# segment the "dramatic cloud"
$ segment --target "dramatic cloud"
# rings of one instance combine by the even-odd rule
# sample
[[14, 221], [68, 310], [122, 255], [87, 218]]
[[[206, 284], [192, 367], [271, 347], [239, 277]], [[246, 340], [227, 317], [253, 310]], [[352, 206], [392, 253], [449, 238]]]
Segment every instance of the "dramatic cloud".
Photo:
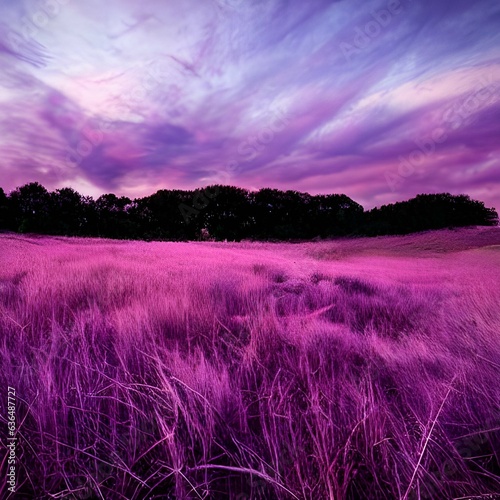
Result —
[[141, 196], [162, 188], [193, 188], [217, 182], [249, 188], [274, 187], [308, 192], [343, 192], [368, 207], [407, 198], [422, 192], [467, 193], [500, 210], [500, 5], [496, 0], [472, 2], [464, 0], [389, 0], [353, 1], [223, 0], [143, 1], [4, 0], [0, 6], [0, 185], [8, 190], [34, 179], [51, 189], [70, 185], [85, 194], [97, 195], [110, 190], [120, 195]]

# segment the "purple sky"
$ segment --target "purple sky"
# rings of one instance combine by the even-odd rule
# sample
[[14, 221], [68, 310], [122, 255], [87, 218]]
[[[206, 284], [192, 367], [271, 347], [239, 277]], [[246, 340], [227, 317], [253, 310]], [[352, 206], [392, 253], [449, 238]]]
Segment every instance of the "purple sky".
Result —
[[69, 186], [94, 197], [107, 191], [132, 197], [150, 194], [161, 188], [195, 188], [216, 182], [250, 188], [272, 187], [320, 193], [345, 193], [368, 208], [427, 192], [466, 193], [500, 210], [500, 2], [455, 0], [326, 1], [314, 0], [84, 0], [4, 0], [0, 2], [0, 186], [7, 190], [36, 179], [50, 189]]

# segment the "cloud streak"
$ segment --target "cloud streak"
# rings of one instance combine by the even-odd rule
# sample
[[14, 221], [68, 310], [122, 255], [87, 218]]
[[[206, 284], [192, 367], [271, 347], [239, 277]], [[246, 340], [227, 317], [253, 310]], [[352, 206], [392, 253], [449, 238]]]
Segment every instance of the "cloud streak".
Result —
[[[35, 179], [52, 189], [68, 184], [89, 195], [112, 191], [120, 195], [141, 196], [162, 188], [193, 188], [218, 180], [248, 188], [272, 187], [322, 192], [344, 192], [368, 207], [407, 198], [421, 192], [469, 193], [500, 209], [500, 150], [499, 135], [500, 37], [497, 31], [500, 7], [495, 1], [464, 2], [392, 0], [287, 2], [283, 0], [249, 2], [226, 0], [176, 2], [111, 0], [105, 4], [92, 0], [83, 4], [68, 0], [48, 0], [42, 3], [5, 1], [0, 6], [0, 121], [0, 185], [8, 189]], [[410, 175], [401, 175], [401, 158], [417, 157], [416, 149], [441, 128], [447, 139], [436, 143], [432, 154], [424, 154]], [[472, 94], [477, 102], [465, 107]], [[276, 125], [276, 112], [285, 117]]]

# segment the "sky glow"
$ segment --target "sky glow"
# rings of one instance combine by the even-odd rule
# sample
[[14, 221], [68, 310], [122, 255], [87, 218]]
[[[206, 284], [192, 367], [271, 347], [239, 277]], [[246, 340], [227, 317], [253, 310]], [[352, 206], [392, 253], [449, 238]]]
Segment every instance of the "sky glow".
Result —
[[496, 1], [432, 0], [351, 1], [229, 0], [108, 0], [104, 2], [67, 0], [23, 1], [5, 0], [0, 3], [0, 186], [7, 190], [31, 181], [39, 181], [49, 189], [70, 186], [85, 194], [98, 195], [107, 192], [133, 197], [147, 195], [161, 188], [196, 188], [217, 182], [253, 189], [271, 187], [321, 193], [345, 193], [368, 208], [427, 192], [465, 193], [500, 209], [500, 4]]

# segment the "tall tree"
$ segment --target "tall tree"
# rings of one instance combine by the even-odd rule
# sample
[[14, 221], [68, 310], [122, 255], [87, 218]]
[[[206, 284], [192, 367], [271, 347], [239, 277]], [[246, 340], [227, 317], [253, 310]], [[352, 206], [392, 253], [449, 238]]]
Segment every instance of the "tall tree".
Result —
[[57, 234], [70, 235], [82, 235], [86, 233], [85, 228], [86, 220], [85, 215], [85, 205], [83, 197], [76, 191], [71, 188], [63, 188], [51, 193], [51, 230]]
[[193, 202], [193, 193], [189, 191], [173, 190], [159, 190], [151, 196], [135, 200], [135, 206], [133, 210], [133, 214], [141, 228], [146, 239], [170, 240], [191, 240], [195, 239], [198, 232], [200, 222], [198, 218], [184, 220], [179, 206], [190, 206]]
[[363, 211], [363, 207], [345, 195], [333, 194], [328, 195], [318, 195], [313, 198], [313, 205], [311, 223], [314, 235], [325, 237], [352, 234], [359, 231], [359, 226], [362, 221]]
[[132, 203], [131, 199], [127, 197], [118, 197], [114, 194], [103, 194], [96, 200], [95, 205], [97, 220], [97, 230], [99, 236], [115, 238], [128, 238], [133, 237], [133, 230], [130, 223], [127, 210], [128, 206]]
[[51, 198], [49, 192], [42, 185], [37, 182], [33, 182], [17, 188], [9, 194], [10, 204], [14, 228], [20, 232], [32, 232], [44, 234], [48, 232], [51, 226], [50, 213]]
[[199, 199], [201, 204], [205, 205], [198, 216], [201, 221], [200, 227], [207, 230], [209, 235], [218, 240], [233, 240], [238, 241], [250, 235], [250, 227], [252, 223], [250, 206], [249, 201], [249, 194], [247, 190], [231, 186], [215, 185], [199, 190], [195, 190], [195, 196]]

